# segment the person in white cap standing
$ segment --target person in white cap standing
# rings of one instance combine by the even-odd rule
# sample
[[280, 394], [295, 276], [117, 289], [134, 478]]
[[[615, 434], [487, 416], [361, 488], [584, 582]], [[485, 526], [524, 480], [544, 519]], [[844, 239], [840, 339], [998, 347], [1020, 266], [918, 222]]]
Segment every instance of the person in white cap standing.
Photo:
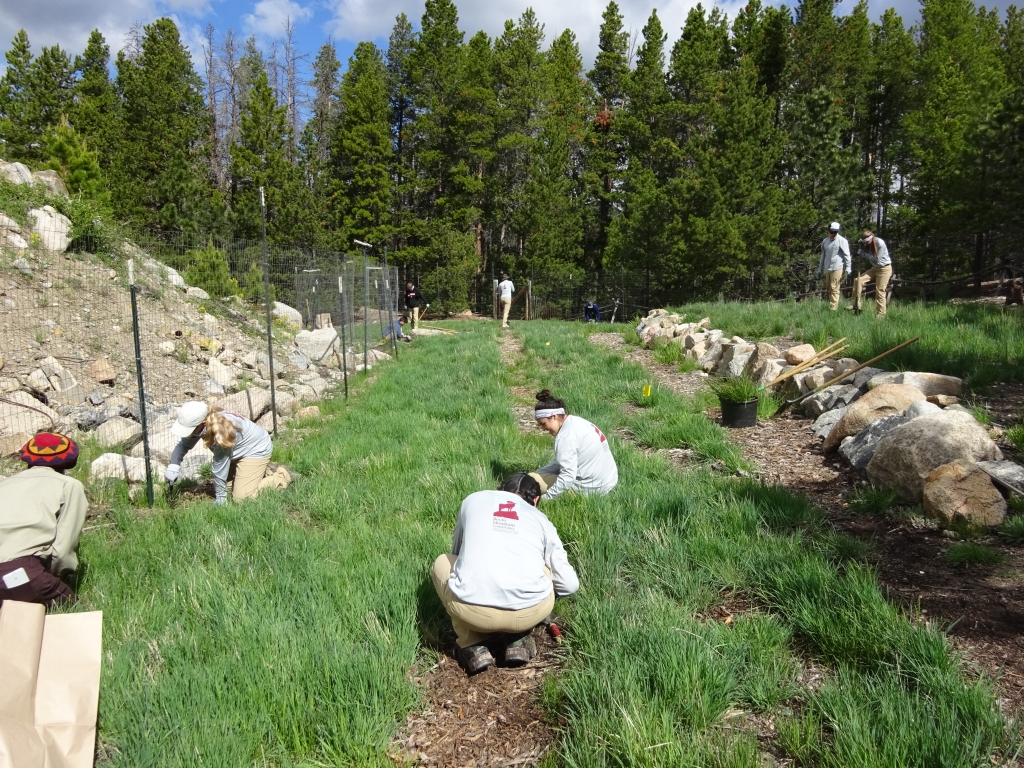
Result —
[[173, 451], [165, 473], [167, 483], [174, 483], [179, 476], [181, 463], [188, 452], [202, 439], [214, 456], [212, 466], [217, 506], [226, 502], [228, 480], [233, 479], [232, 497], [235, 502], [255, 497], [265, 488], [284, 489], [291, 483], [291, 474], [285, 467], [269, 463], [273, 448], [270, 434], [260, 426], [241, 416], [227, 412], [215, 406], [212, 410], [203, 402], [189, 400], [180, 407], [177, 419], [171, 427], [172, 433], [180, 439]]
[[514, 285], [507, 274], [503, 274], [502, 282], [498, 283], [499, 296], [502, 314], [502, 328], [508, 328], [508, 317], [513, 297], [514, 290]]
[[873, 279], [875, 283], [876, 317], [885, 317], [887, 309], [886, 299], [888, 284], [892, 275], [892, 264], [886, 243], [869, 230], [864, 230], [861, 240], [857, 242], [859, 246], [858, 254], [868, 259], [871, 265], [867, 273], [858, 277], [854, 282], [852, 309], [861, 310], [861, 296], [864, 286]]
[[841, 282], [844, 276], [851, 273], [851, 255], [848, 240], [839, 234], [841, 228], [839, 222], [831, 222], [828, 235], [822, 242], [820, 247], [821, 253], [817, 275], [819, 279], [825, 274], [830, 310], [837, 311], [839, 302]]

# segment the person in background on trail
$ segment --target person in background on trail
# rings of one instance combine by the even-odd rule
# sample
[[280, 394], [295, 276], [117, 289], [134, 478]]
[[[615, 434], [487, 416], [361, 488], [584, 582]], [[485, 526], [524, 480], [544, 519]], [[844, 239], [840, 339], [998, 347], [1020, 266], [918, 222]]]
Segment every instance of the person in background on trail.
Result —
[[166, 482], [172, 483], [177, 480], [184, 457], [202, 439], [214, 456], [212, 464], [217, 506], [226, 503], [228, 480], [233, 479], [232, 497], [235, 502], [255, 497], [265, 488], [284, 489], [291, 483], [292, 475], [286, 467], [270, 463], [273, 445], [269, 433], [257, 424], [239, 415], [227, 412], [215, 406], [212, 410], [203, 402], [189, 401], [181, 405], [176, 422], [171, 427], [172, 433], [180, 439], [173, 451], [165, 473]]
[[514, 292], [514, 286], [507, 274], [502, 274], [502, 281], [498, 285], [499, 295], [502, 311], [502, 328], [508, 328], [508, 317]]
[[618, 479], [617, 467], [606, 438], [598, 427], [583, 418], [566, 414], [564, 401], [554, 397], [546, 388], [536, 395], [535, 418], [540, 427], [555, 437], [554, 451], [555, 455], [554, 461], [529, 474], [540, 484], [544, 500], [550, 500], [567, 491], [574, 491], [585, 494], [596, 493], [607, 494], [616, 486]]
[[596, 323], [600, 322], [600, 309], [596, 302], [588, 300], [584, 307], [584, 314], [585, 322], [592, 322]]
[[822, 242], [820, 248], [821, 253], [817, 275], [819, 279], [825, 274], [830, 311], [837, 311], [840, 298], [840, 287], [843, 278], [851, 273], [851, 254], [848, 240], [839, 234], [841, 225], [837, 222], [831, 222], [828, 235]]
[[886, 313], [886, 299], [887, 289], [892, 273], [891, 259], [885, 242], [876, 236], [869, 230], [865, 230], [858, 242], [859, 247], [858, 254], [868, 259], [871, 265], [869, 271], [854, 280], [853, 289], [853, 304], [847, 308], [859, 311], [861, 307], [861, 296], [864, 286], [873, 279], [875, 283], [875, 295], [876, 317], [884, 317]]
[[1010, 283], [1005, 304], [1008, 306], [1017, 305], [1024, 305], [1024, 279], [1018, 278]]
[[43, 432], [34, 436], [21, 448], [20, 457], [29, 467], [0, 482], [0, 605], [5, 599], [49, 605], [74, 599], [75, 593], [64, 581], [78, 566], [76, 550], [88, 508], [88, 504], [82, 483], [64, 473], [76, 465], [79, 454], [77, 443], [62, 434]]
[[391, 329], [385, 328], [383, 336], [386, 339], [390, 337], [393, 331], [396, 335], [396, 339], [406, 342], [411, 343], [412, 338], [403, 332], [403, 325], [408, 323], [409, 319], [408, 315], [403, 314], [393, 320]]
[[425, 301], [420, 289], [411, 282], [407, 282], [405, 296], [405, 307], [412, 312], [413, 329], [418, 328], [418, 325], [421, 305], [430, 306]]
[[[541, 493], [539, 484], [527, 473], [517, 473], [506, 479], [499, 490], [474, 492], [463, 501], [453, 535], [451, 553], [439, 555], [431, 569], [432, 581], [443, 606], [450, 617], [457, 637], [457, 658], [470, 675], [494, 665], [495, 660], [485, 642], [505, 639], [504, 660], [508, 666], [521, 666], [535, 656], [537, 649], [530, 632], [551, 614], [555, 599], [573, 594], [579, 589], [579, 581], [554, 526], [536, 506]], [[506, 637], [489, 637], [500, 633]]]

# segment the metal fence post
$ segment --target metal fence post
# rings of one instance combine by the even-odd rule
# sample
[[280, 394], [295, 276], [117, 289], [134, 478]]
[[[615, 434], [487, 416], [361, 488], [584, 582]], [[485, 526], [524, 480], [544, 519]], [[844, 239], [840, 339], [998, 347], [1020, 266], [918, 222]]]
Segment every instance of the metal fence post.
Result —
[[278, 421], [276, 407], [276, 392], [272, 327], [272, 318], [270, 288], [268, 249], [266, 235], [266, 215], [264, 189], [260, 186], [260, 200], [262, 239], [262, 250], [264, 285], [264, 297], [266, 313], [267, 342], [269, 363], [271, 406], [273, 425], [273, 433], [275, 436], [278, 428]]
[[150, 508], [154, 507], [154, 495], [149, 438], [147, 427], [146, 406], [139, 324], [137, 300], [137, 291], [134, 279], [134, 260], [129, 259], [128, 264], [128, 271], [133, 327], [133, 332], [139, 399], [140, 416], [144, 453], [147, 501]]
[[338, 276], [338, 285], [339, 299], [341, 307], [341, 333], [342, 351], [343, 373], [346, 400], [348, 400], [349, 394], [348, 389], [347, 366], [347, 345], [346, 341], [345, 328], [347, 317], [345, 310], [345, 298], [343, 288], [343, 278], [344, 264], [342, 266]]
[[532, 287], [532, 279], [527, 279], [527, 290], [525, 298], [525, 320], [531, 320]]
[[498, 282], [496, 279], [492, 279], [492, 315], [494, 320], [497, 320], [498, 316]]
[[390, 292], [391, 274], [388, 267], [387, 256], [387, 248], [386, 245], [383, 249], [384, 278], [385, 294], [385, 299], [388, 305], [388, 312], [393, 348], [396, 361], [398, 358], [397, 334], [394, 325], [394, 320], [392, 311], [391, 290]]
[[363, 311], [364, 317], [364, 374], [368, 369], [368, 309], [367, 304], [369, 296], [369, 268], [367, 256], [364, 249], [363, 254], [364, 288], [364, 297], [363, 301], [364, 305]]

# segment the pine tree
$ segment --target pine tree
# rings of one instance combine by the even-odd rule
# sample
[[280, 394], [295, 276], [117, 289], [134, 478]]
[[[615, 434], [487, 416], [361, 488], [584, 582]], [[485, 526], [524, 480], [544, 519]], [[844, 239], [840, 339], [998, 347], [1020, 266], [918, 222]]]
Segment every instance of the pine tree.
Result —
[[842, 81], [842, 63], [839, 52], [841, 46], [839, 25], [834, 13], [837, 0], [803, 0], [797, 5], [792, 47], [792, 74], [791, 91], [795, 101], [820, 88], [824, 88], [829, 93], [838, 94]]
[[76, 58], [74, 68], [78, 76], [73, 91], [73, 100], [69, 108], [68, 118], [77, 134], [82, 137], [97, 154], [101, 169], [107, 170], [111, 167], [117, 152], [118, 126], [120, 103], [109, 73], [110, 50], [99, 30], [92, 30], [84, 53]]
[[[208, 116], [202, 96], [203, 84], [193, 68], [189, 53], [181, 43], [177, 27], [171, 19], [162, 18], [145, 27], [138, 58], [132, 59], [122, 50], [117, 57], [117, 85], [123, 99], [121, 140], [113, 178], [113, 198], [115, 209], [138, 226], [160, 228], [173, 210], [176, 226], [189, 230], [207, 229], [212, 223], [205, 220], [206, 212], [212, 211], [213, 186], [202, 148], [207, 135]], [[205, 217], [188, 221], [182, 219], [186, 211], [193, 211]], [[183, 177], [191, 183], [181, 183]]]
[[340, 229], [342, 236], [338, 247], [346, 248], [353, 238], [386, 245], [391, 231], [392, 187], [389, 172], [392, 165], [392, 152], [387, 73], [382, 55], [373, 43], [363, 42], [357, 45], [342, 79], [341, 100], [344, 107], [333, 143], [333, 162], [337, 193], [336, 207], [342, 217]]
[[61, 124], [50, 130], [46, 136], [44, 144], [44, 154], [46, 161], [46, 167], [57, 171], [61, 176], [70, 194], [77, 195], [105, 206], [109, 201], [109, 194], [97, 153], [88, 148], [85, 141], [65, 119]]
[[300, 143], [304, 183], [309, 192], [313, 207], [311, 214], [316, 223], [319, 239], [327, 236], [325, 230], [328, 225], [331, 182], [332, 178], [330, 166], [332, 137], [335, 132], [340, 110], [338, 94], [340, 64], [333, 41], [328, 41], [320, 49], [313, 65], [313, 80], [314, 96], [311, 115], [303, 131]]
[[993, 257], [1004, 265], [1015, 261], [1019, 271], [1024, 266], [1020, 252], [1020, 243], [1024, 241], [1024, 186], [1020, 183], [1024, 175], [1024, 11], [1012, 6], [1007, 11], [1006, 23], [1003, 28], [1001, 55], [1007, 79], [1008, 91], [1001, 109], [995, 121], [991, 144], [996, 148], [991, 179], [995, 223], [991, 239], [994, 244]]
[[482, 31], [475, 34], [466, 47], [459, 78], [464, 85], [457, 129], [464, 138], [464, 147], [468, 173], [462, 176], [467, 207], [461, 216], [473, 230], [474, 251], [479, 271], [484, 268], [484, 219], [490, 212], [492, 227], [498, 217], [500, 189], [497, 173], [491, 173], [485, 180], [485, 169], [502, 150], [495, 148], [497, 139], [495, 123], [499, 114], [495, 90], [495, 59], [488, 36]]
[[13, 40], [11, 48], [6, 52], [7, 69], [0, 81], [0, 146], [2, 146], [2, 156], [9, 162], [30, 160], [31, 146], [36, 136], [33, 132], [31, 110], [31, 78], [32, 56], [29, 39], [25, 30], [21, 28]]
[[410, 59], [415, 39], [412, 26], [405, 14], [401, 12], [396, 18], [389, 40], [389, 45], [386, 57], [388, 77], [392, 143], [394, 148], [394, 162], [391, 172], [394, 189], [394, 202], [393, 241], [395, 248], [400, 252], [405, 248], [407, 234], [406, 224], [409, 220], [415, 188], [415, 173], [413, 169], [412, 149], [414, 145], [412, 134], [415, 117], [413, 98], [414, 92]]
[[[265, 68], [256, 72], [241, 115], [239, 140], [231, 148], [231, 174], [233, 179], [232, 218], [234, 232], [237, 237], [256, 240], [261, 237], [260, 187], [264, 190], [267, 237], [273, 242], [285, 242], [299, 236], [307, 238], [313, 233], [300, 231], [299, 224], [308, 208], [297, 168], [288, 160], [289, 130], [286, 107], [278, 105]], [[263, 62], [249, 60], [254, 68]]]
[[760, 0], [752, 0], [738, 11], [733, 26], [733, 47], [737, 58], [745, 55], [750, 57], [758, 76], [759, 84], [765, 88], [765, 94], [777, 100], [786, 86], [786, 77], [789, 64], [791, 28], [794, 23], [788, 8], [763, 7]]
[[639, 164], [650, 169], [655, 160], [652, 154], [654, 143], [664, 135], [665, 110], [670, 98], [666, 81], [666, 60], [664, 46], [667, 39], [656, 10], [653, 10], [642, 32], [643, 41], [638, 50], [636, 68], [627, 81], [627, 106], [621, 118], [621, 130], [628, 145], [627, 151], [629, 167], [631, 171]]

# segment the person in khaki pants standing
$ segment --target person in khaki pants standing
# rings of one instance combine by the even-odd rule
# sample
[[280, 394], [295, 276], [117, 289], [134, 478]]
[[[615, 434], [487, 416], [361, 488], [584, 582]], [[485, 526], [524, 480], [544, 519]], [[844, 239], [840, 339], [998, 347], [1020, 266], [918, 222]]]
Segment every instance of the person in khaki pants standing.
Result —
[[887, 287], [892, 275], [891, 259], [885, 241], [876, 236], [869, 230], [865, 230], [859, 243], [858, 254], [868, 259], [871, 264], [869, 271], [855, 279], [853, 289], [853, 305], [847, 309], [861, 310], [861, 296], [864, 286], [873, 279], [875, 283], [876, 317], [885, 317], [887, 308], [886, 303]]
[[820, 245], [821, 255], [819, 263], [818, 276], [819, 280], [825, 273], [830, 310], [835, 312], [838, 308], [841, 282], [843, 277], [851, 272], [851, 256], [848, 240], [839, 234], [841, 225], [837, 222], [831, 222], [829, 229], [829, 234]]
[[498, 283], [499, 296], [502, 312], [502, 328], [508, 328], [508, 317], [512, 301], [514, 290], [514, 286], [507, 274], [502, 274], [502, 282]]

